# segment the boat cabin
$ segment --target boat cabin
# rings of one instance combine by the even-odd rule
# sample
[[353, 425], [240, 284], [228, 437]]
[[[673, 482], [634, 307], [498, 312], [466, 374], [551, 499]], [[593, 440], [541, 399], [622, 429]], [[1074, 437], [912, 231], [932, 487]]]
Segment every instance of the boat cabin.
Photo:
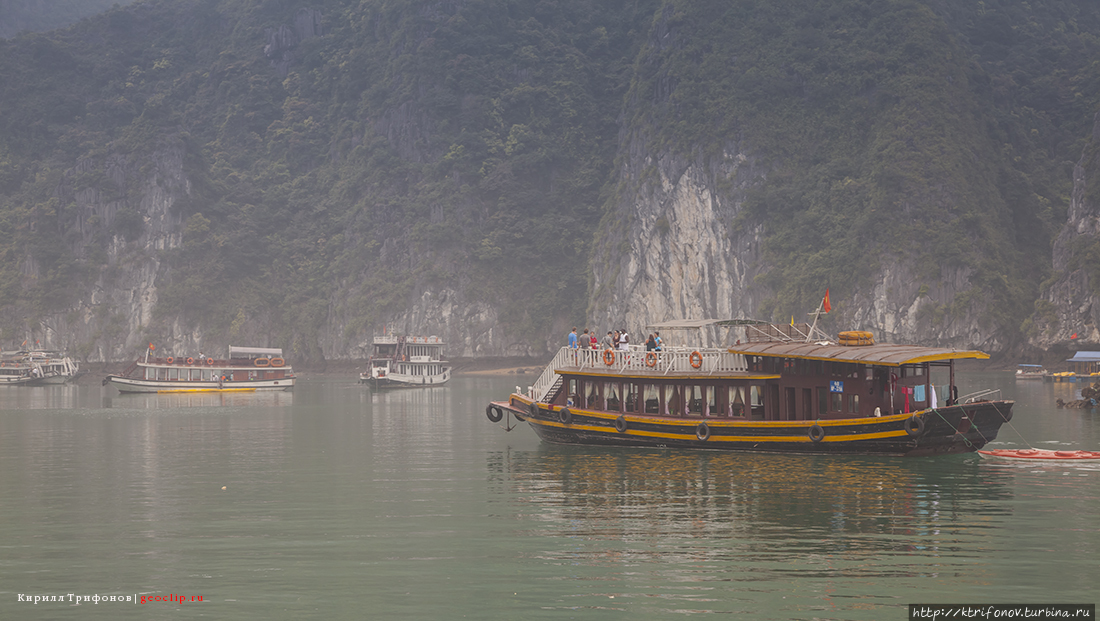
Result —
[[[547, 403], [625, 414], [648, 414], [666, 417], [710, 417], [762, 421], [788, 421], [862, 418], [904, 413], [953, 404], [958, 398], [954, 375], [954, 359], [989, 358], [983, 352], [875, 343], [869, 333], [843, 333], [838, 341], [796, 341], [796, 335], [784, 335], [784, 328], [769, 325], [774, 334], [747, 339], [724, 348], [671, 348], [661, 351], [564, 350], [552, 365], [561, 379], [558, 390], [546, 390]], [[932, 375], [940, 381], [938, 389]]]

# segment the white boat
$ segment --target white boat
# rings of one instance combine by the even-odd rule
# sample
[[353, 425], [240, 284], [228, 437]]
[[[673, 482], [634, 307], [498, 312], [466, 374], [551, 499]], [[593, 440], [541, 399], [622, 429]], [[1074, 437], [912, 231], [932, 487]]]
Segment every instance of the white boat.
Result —
[[1046, 374], [1046, 372], [1043, 365], [1031, 364], [1019, 364], [1014, 376], [1018, 380], [1043, 380]]
[[369, 360], [370, 367], [360, 375], [360, 382], [369, 384], [373, 388], [406, 387], [425, 387], [442, 385], [450, 379], [451, 367], [447, 365], [447, 361], [441, 359], [444, 342], [437, 336], [404, 336], [384, 335], [373, 337], [373, 350]]
[[0, 385], [36, 385], [63, 384], [79, 376], [79, 366], [77, 362], [59, 352], [22, 350], [17, 352], [3, 352], [0, 356]]
[[138, 359], [119, 374], [108, 375], [103, 381], [104, 385], [113, 384], [120, 392], [141, 393], [232, 392], [247, 392], [291, 389], [295, 382], [294, 370], [286, 363], [280, 348], [235, 347], [230, 345], [227, 359], [219, 359], [202, 356], [170, 356], [163, 358], [150, 358], [148, 350], [144, 359]]

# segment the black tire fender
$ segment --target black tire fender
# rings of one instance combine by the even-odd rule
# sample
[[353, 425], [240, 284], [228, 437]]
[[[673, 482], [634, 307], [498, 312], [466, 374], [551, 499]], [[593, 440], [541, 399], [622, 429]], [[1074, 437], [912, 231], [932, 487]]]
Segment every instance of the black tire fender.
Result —
[[620, 415], [615, 421], [615, 426], [616, 430], [620, 433], [625, 433], [627, 429], [627, 422], [624, 416]]
[[826, 433], [823, 427], [815, 423], [809, 430], [808, 434], [811, 441], [815, 443], [822, 441], [825, 437]]
[[705, 422], [702, 422], [697, 425], [696, 430], [696, 434], [698, 439], [702, 441], [708, 440], [710, 436], [710, 432], [709, 427]]
[[572, 413], [568, 407], [564, 407], [559, 410], [559, 419], [561, 423], [568, 425], [572, 423]]
[[495, 423], [501, 421], [503, 417], [503, 413], [502, 409], [496, 406], [489, 405], [486, 409], [486, 415], [490, 421]]
[[914, 414], [905, 420], [904, 427], [907, 434], [913, 437], [919, 436], [924, 432], [925, 424], [922, 418], [918, 414]]

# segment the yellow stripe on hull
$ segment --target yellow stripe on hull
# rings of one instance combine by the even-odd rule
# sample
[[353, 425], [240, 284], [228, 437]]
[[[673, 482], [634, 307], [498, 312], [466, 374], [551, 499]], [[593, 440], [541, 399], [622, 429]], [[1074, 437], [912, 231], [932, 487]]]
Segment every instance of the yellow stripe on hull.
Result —
[[172, 389], [156, 390], [158, 394], [194, 393], [214, 393], [237, 392], [254, 392], [258, 389], [254, 388], [225, 388], [227, 389], [209, 388], [179, 389]]
[[[666, 433], [628, 429], [624, 432], [612, 432], [607, 427], [584, 425], [568, 425], [552, 421], [545, 421], [527, 418], [527, 422], [544, 426], [603, 433], [610, 436], [614, 435], [648, 437], [681, 440], [699, 440], [695, 434], [686, 434]], [[707, 442], [798, 442], [813, 443], [807, 435], [793, 436], [720, 436], [711, 434]], [[903, 437], [909, 435], [903, 430], [858, 434], [849, 434], [834, 437], [827, 435], [820, 442], [847, 442], [894, 437]], [[718, 427], [710, 421], [699, 421], [704, 422], [709, 426]], [[800, 426], [806, 426], [804, 421]], [[725, 426], [734, 426], [729, 423]], [[639, 419], [640, 422], [646, 419]]]

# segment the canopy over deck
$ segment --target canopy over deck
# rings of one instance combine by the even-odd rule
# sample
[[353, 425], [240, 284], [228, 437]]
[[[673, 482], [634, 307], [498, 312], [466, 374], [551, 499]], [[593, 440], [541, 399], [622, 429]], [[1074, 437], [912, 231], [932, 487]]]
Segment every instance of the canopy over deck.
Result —
[[1068, 362], [1100, 362], [1100, 351], [1077, 351], [1073, 357], [1074, 358], [1067, 359]]
[[732, 353], [747, 355], [832, 361], [885, 366], [894, 366], [965, 359], [988, 359], [989, 355], [983, 352], [893, 344], [881, 344], [865, 346], [843, 346], [831, 343], [824, 344], [811, 342], [784, 342], [773, 341], [745, 343], [733, 346], [728, 350]]
[[229, 346], [229, 356], [231, 359], [236, 358], [247, 358], [264, 356], [265, 357], [282, 357], [282, 348], [276, 348], [243, 347], [233, 346]]
[[731, 327], [750, 325], [754, 325], [767, 324], [768, 322], [750, 319], [703, 319], [699, 320], [671, 320], [647, 325], [647, 328], [672, 330], [677, 329], [699, 329], [712, 326]]

